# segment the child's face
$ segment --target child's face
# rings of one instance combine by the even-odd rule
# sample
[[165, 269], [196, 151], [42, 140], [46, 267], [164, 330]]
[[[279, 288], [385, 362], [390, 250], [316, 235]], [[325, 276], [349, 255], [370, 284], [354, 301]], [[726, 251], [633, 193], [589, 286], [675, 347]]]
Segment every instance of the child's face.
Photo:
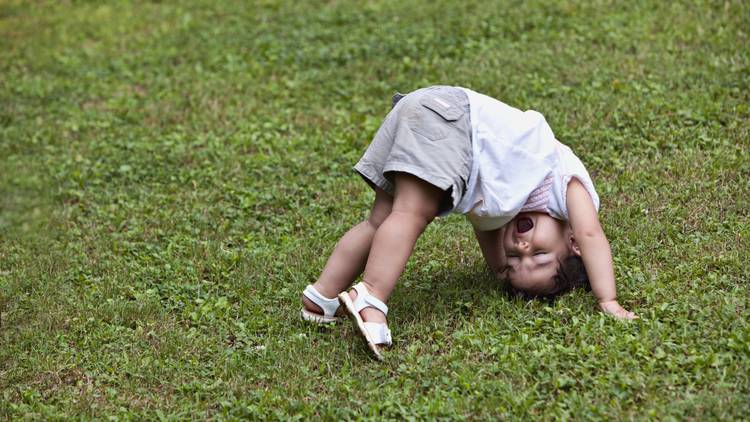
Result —
[[567, 257], [573, 250], [573, 240], [571, 231], [568, 224], [553, 218], [545, 213], [522, 213], [516, 216], [506, 227], [503, 239], [503, 244], [506, 256], [508, 278], [512, 286], [532, 294], [543, 294], [551, 290], [554, 286], [553, 278], [556, 273], [561, 261]]

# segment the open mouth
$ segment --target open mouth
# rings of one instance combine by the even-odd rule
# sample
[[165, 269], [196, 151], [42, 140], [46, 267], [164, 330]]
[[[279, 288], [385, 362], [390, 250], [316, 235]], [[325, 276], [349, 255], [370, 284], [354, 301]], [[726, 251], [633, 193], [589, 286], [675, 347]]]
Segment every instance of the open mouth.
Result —
[[533, 221], [528, 217], [521, 217], [516, 220], [516, 224], [517, 232], [520, 233], [524, 233], [532, 229], [533, 227]]

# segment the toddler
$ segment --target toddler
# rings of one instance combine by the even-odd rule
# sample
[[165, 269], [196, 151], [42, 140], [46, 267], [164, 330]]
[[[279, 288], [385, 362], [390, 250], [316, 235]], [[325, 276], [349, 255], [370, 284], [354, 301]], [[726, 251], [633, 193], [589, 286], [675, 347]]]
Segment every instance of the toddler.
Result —
[[[497, 277], [506, 279], [510, 288], [530, 297], [552, 298], [575, 287], [590, 287], [603, 311], [621, 318], [632, 319], [637, 317], [616, 302], [615, 281], [610, 247], [598, 220], [599, 199], [587, 170], [569, 148], [558, 141], [542, 115], [532, 110], [525, 112], [463, 87], [433, 86], [402, 95], [394, 95], [392, 108], [363, 156], [354, 168], [376, 192], [369, 218], [352, 228], [340, 239], [317, 281], [303, 291], [301, 317], [306, 320], [322, 323], [336, 321], [341, 313], [347, 312], [375, 358], [382, 359], [380, 347], [391, 345], [391, 334], [386, 324], [387, 302], [420, 235], [434, 218], [453, 212], [465, 214], [470, 222], [488, 266]], [[363, 272], [363, 281], [346, 292], [353, 281]]]

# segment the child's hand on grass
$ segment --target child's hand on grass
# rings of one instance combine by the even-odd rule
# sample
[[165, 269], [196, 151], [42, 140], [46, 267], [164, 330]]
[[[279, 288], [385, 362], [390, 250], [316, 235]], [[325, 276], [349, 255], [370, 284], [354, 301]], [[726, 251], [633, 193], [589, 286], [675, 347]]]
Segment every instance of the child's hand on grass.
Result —
[[616, 300], [610, 300], [608, 301], [600, 302], [599, 305], [602, 310], [606, 313], [614, 316], [621, 319], [633, 320], [639, 318], [632, 312], [628, 311], [621, 306]]

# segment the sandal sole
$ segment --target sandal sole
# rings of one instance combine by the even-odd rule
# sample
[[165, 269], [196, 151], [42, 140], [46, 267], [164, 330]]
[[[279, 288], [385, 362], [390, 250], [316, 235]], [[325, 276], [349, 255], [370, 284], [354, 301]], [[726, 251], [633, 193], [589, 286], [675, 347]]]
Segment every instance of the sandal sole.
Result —
[[300, 311], [300, 316], [303, 320], [319, 324], [323, 324], [336, 323], [342, 319], [338, 317], [327, 317], [323, 315], [317, 314], [307, 310], [303, 307]]
[[372, 356], [379, 361], [383, 361], [384, 357], [381, 355], [379, 347], [373, 342], [364, 326], [364, 322], [359, 314], [355, 309], [352, 301], [347, 292], [341, 292], [338, 296], [340, 302], [343, 307], [359, 332], [360, 336], [365, 342]]

